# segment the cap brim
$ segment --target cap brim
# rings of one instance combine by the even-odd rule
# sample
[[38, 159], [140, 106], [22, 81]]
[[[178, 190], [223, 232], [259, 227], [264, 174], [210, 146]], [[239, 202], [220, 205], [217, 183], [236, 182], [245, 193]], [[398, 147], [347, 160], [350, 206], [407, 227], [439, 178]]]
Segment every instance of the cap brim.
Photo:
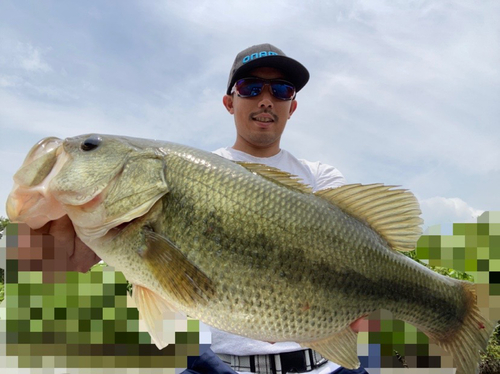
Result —
[[251, 71], [257, 68], [266, 67], [276, 68], [282, 72], [284, 76], [284, 78], [294, 84], [297, 92], [305, 86], [309, 79], [309, 72], [302, 64], [295, 60], [285, 56], [281, 56], [270, 56], [256, 59], [249, 62], [239, 68], [233, 75], [227, 89], [227, 95], [231, 94], [231, 90], [237, 80], [243, 78], [248, 77]]

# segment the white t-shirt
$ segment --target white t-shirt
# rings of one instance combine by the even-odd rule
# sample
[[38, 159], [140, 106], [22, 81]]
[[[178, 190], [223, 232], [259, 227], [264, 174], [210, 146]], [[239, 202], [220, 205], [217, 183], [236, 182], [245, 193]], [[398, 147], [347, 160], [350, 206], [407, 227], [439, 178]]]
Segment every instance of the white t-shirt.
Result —
[[[231, 160], [258, 163], [274, 167], [294, 175], [302, 179], [302, 182], [309, 185], [316, 191], [328, 188], [337, 188], [347, 183], [342, 174], [335, 167], [317, 162], [312, 162], [296, 158], [284, 149], [274, 156], [266, 158], [259, 158], [234, 149], [230, 147], [217, 149], [214, 153]], [[239, 356], [256, 355], [276, 354], [280, 353], [300, 350], [305, 349], [297, 343], [293, 342], [278, 342], [273, 344], [255, 340], [237, 335], [232, 334], [210, 327], [212, 337], [211, 349], [216, 353], [235, 355]], [[319, 368], [307, 373], [314, 374], [330, 373], [341, 366], [329, 361]]]
[[279, 153], [271, 157], [265, 158], [256, 157], [229, 147], [217, 149], [214, 153], [227, 159], [235, 161], [240, 161], [264, 164], [285, 171], [302, 179], [302, 183], [306, 184], [312, 187], [313, 191], [317, 191], [329, 188], [337, 188], [347, 183], [340, 171], [329, 165], [318, 162], [312, 162], [305, 160], [296, 158], [286, 150], [281, 149]]

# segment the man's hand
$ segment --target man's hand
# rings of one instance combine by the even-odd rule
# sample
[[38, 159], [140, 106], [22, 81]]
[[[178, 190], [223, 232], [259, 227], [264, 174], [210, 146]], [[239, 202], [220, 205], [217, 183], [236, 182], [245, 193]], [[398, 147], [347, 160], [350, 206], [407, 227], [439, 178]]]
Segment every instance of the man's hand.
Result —
[[50, 234], [53, 238], [54, 254], [56, 271], [78, 271], [84, 273], [88, 271], [92, 266], [100, 261], [99, 257], [77, 237], [73, 226], [68, 216], [64, 216], [56, 221], [51, 221], [41, 228], [36, 230], [31, 230], [31, 235], [43, 235]]
[[363, 330], [363, 324], [365, 321], [366, 316], [361, 318], [360, 318], [352, 323], [350, 326], [353, 331], [357, 333], [358, 333]]

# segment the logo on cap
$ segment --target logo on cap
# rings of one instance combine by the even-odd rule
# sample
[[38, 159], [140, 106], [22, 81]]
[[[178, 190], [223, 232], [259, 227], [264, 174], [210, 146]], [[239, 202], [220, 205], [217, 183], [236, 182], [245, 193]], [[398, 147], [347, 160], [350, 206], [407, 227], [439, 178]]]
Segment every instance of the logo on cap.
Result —
[[250, 55], [245, 56], [242, 61], [243, 63], [244, 64], [255, 59], [257, 59], [263, 57], [275, 55], [279, 55], [275, 52], [269, 51], [262, 51], [258, 53], [254, 53]]

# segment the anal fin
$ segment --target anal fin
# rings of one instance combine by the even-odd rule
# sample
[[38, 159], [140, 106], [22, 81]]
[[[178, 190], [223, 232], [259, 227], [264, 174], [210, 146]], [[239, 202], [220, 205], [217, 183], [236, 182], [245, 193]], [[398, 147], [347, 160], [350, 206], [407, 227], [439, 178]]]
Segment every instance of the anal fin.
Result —
[[304, 347], [310, 348], [318, 352], [326, 358], [348, 369], [355, 369], [359, 367], [360, 363], [357, 354], [357, 335], [349, 325], [345, 329], [335, 334], [324, 339], [310, 342], [305, 342], [300, 344]]

